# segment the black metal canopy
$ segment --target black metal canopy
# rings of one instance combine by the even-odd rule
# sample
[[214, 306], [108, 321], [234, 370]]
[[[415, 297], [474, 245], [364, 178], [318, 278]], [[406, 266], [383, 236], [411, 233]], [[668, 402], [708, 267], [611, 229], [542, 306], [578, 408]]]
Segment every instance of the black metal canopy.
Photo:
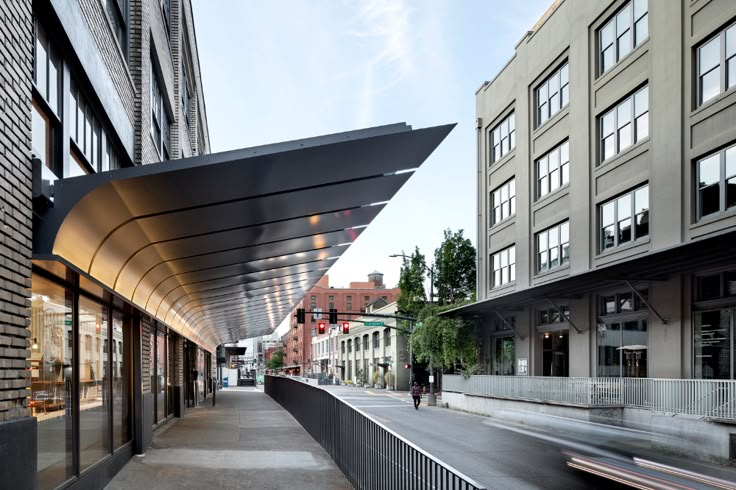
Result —
[[404, 123], [135, 167], [56, 181], [53, 207], [41, 218], [34, 240], [34, 258], [63, 260], [194, 341], [212, 350], [219, 344], [271, 333], [291, 310], [355, 240], [453, 128], [454, 124], [414, 130]]

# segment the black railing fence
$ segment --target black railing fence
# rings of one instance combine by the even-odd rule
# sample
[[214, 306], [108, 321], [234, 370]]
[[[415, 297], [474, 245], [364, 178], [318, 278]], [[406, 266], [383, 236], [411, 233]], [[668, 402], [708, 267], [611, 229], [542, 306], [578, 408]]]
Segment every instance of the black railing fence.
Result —
[[427, 453], [358, 409], [351, 406], [326, 390], [284, 377], [265, 376], [265, 393], [285, 408], [328, 453], [353, 486], [360, 489], [401, 490], [437, 489], [442, 490], [484, 490], [485, 488]]

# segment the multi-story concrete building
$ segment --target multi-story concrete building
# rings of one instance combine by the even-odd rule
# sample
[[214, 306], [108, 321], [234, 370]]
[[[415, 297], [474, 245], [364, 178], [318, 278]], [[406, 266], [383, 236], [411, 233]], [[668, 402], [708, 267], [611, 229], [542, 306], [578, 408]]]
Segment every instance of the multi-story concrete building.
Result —
[[0, 2], [0, 360], [0, 480], [8, 488], [102, 488], [133, 454], [146, 452], [154, 430], [201, 402], [214, 390], [216, 346], [270, 333], [381, 210], [408, 178], [453, 127], [449, 126], [414, 131], [406, 123], [211, 155], [191, 0], [13, 0]]
[[[285, 346], [284, 357], [284, 365], [302, 374], [317, 372], [327, 373], [332, 371], [332, 360], [336, 359], [337, 346], [334, 333], [328, 332], [320, 335], [318, 331], [319, 321], [328, 322], [328, 311], [333, 308], [342, 313], [355, 312], [356, 315], [362, 312], [374, 301], [380, 298], [388, 304], [396, 300], [400, 292], [399, 288], [387, 289], [383, 282], [383, 274], [377, 271], [369, 274], [368, 281], [351, 282], [348, 288], [335, 288], [329, 286], [329, 275], [324, 275], [297, 306], [308, 311], [321, 311], [321, 314], [307, 314], [305, 325], [298, 324], [296, 320], [296, 307], [291, 314], [291, 328], [282, 338]], [[312, 349], [314, 342], [326, 342], [327, 350], [317, 355]], [[340, 319], [351, 320], [355, 316], [347, 314], [340, 316]]]
[[[367, 315], [351, 321], [348, 335], [340, 332], [335, 336], [340, 348], [338, 356], [340, 368], [337, 373], [342, 379], [354, 384], [364, 383], [372, 386], [383, 387], [405, 391], [409, 389], [410, 371], [404, 367], [410, 363], [408, 336], [400, 334], [396, 328], [396, 320], [392, 318], [383, 318]], [[367, 312], [382, 315], [397, 315], [397, 302], [387, 304], [380, 299], [368, 307]], [[366, 323], [383, 323], [377, 327]]]
[[736, 67], [736, 3], [727, 1], [557, 0], [532, 30], [523, 35], [507, 65], [476, 92], [478, 168], [478, 302], [459, 311], [484, 324], [483, 357], [486, 373], [549, 376], [598, 376], [735, 379], [734, 348], [736, 313], [736, 264], [733, 241], [736, 236]]

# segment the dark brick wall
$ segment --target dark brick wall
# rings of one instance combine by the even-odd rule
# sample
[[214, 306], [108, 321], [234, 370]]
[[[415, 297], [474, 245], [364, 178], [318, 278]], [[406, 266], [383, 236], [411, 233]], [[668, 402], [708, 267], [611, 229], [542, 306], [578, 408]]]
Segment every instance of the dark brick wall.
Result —
[[30, 361], [29, 338], [32, 234], [32, 217], [31, 186], [32, 180], [31, 153], [32, 24], [31, 0], [11, 0], [0, 2], [0, 422], [30, 415], [27, 399], [30, 393]]
[[131, 123], [134, 123], [134, 105], [136, 90], [123, 53], [116, 39], [108, 17], [103, 7], [103, 3], [98, 0], [79, 0], [80, 8], [108, 71], [113, 81], [115, 88], [119, 94]]

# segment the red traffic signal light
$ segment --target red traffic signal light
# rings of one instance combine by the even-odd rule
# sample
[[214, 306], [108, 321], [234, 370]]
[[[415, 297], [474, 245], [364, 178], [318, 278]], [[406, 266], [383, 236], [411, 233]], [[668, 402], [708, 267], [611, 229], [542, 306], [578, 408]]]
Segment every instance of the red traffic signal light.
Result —
[[405, 363], [404, 367], [405, 369], [409, 369], [410, 367], [411, 366], [407, 363]]
[[320, 334], [324, 334], [326, 331], [326, 324], [323, 322], [319, 322], [318, 327], [318, 333]]
[[343, 334], [349, 334], [349, 322], [343, 322], [342, 327]]

